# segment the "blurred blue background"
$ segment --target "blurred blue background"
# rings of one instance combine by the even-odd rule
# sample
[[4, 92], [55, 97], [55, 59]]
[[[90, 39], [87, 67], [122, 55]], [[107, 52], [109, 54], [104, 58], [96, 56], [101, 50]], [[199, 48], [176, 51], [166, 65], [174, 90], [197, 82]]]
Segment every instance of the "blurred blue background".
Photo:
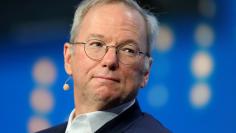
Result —
[[[140, 91], [138, 98], [142, 110], [150, 113], [175, 133], [236, 133], [236, 108], [235, 104], [236, 84], [235, 72], [236, 64], [236, 2], [232, 0], [191, 0], [187, 1], [181, 0], [145, 0], [140, 3], [145, 6], [151, 5], [152, 9], [156, 14], [160, 23], [160, 34], [157, 45], [153, 49], [153, 54], [154, 60], [148, 85]], [[1, 28], [0, 37], [0, 53], [1, 59], [0, 72], [1, 94], [0, 98], [1, 106], [1, 132], [8, 133], [24, 133], [31, 132], [54, 125], [58, 124], [67, 120], [70, 112], [73, 108], [73, 91], [64, 92], [62, 87], [67, 77], [64, 71], [63, 60], [63, 43], [68, 40], [70, 27], [75, 8], [79, 1], [68, 1], [60, 2], [55, 0], [47, 1], [25, 0], [21, 1], [11, 0], [7, 1], [1, 1], [0, 7], [1, 19], [0, 24]]]

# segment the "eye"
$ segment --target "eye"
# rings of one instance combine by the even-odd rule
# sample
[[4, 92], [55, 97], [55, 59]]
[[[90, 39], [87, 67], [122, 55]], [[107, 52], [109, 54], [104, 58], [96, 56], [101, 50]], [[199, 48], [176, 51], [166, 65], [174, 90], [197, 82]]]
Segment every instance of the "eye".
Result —
[[130, 48], [123, 48], [121, 49], [123, 52], [130, 53], [135, 53], [135, 50]]
[[120, 50], [121, 54], [125, 54], [131, 56], [135, 56], [136, 55], [138, 51], [137, 50], [134, 46], [131, 45], [127, 45], [120, 48]]
[[89, 46], [87, 47], [94, 48], [103, 48], [105, 45], [103, 42], [95, 40], [91, 40], [93, 41], [89, 41], [87, 45]]

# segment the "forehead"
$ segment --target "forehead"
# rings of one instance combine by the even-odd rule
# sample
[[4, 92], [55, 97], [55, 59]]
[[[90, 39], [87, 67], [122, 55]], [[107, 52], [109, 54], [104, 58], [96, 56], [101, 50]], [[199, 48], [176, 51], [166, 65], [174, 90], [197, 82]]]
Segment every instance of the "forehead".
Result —
[[133, 39], [136, 41], [146, 41], [146, 27], [145, 22], [143, 17], [139, 12], [123, 3], [113, 3], [109, 4], [99, 5], [91, 8], [84, 17], [82, 22], [81, 23], [79, 32], [78, 37], [82, 39], [85, 39], [92, 34], [96, 34], [100, 35], [109, 40], [120, 39]]

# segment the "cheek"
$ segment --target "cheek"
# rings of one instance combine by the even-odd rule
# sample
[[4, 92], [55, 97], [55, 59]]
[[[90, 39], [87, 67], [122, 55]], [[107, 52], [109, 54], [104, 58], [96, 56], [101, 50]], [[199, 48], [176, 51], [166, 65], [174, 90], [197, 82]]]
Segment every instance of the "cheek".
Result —
[[130, 90], [132, 90], [140, 87], [142, 79], [143, 79], [143, 71], [140, 67], [140, 66], [137, 65], [133, 67], [129, 69], [128, 69], [125, 71], [123, 71], [123, 76], [125, 79], [126, 88]]
[[94, 66], [95, 62], [88, 58], [84, 51], [83, 46], [79, 46], [81, 47], [77, 46], [79, 47], [75, 50], [75, 52], [73, 58], [73, 62], [74, 70], [84, 73], [83, 72], [87, 73], [85, 72], [90, 70], [89, 69], [93, 66]]
[[94, 64], [90, 59], [89, 60], [83, 51], [83, 49], [81, 50], [79, 52], [79, 50], [74, 53], [73, 59], [72, 72], [75, 84], [78, 87], [83, 85], [81, 84], [84, 80], [88, 80], [89, 76], [89, 73], [92, 68], [93, 68]]

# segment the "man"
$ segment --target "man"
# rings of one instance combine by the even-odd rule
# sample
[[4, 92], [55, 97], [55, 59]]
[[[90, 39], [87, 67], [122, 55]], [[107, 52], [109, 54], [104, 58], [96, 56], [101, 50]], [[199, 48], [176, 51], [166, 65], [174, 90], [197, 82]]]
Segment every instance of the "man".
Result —
[[72, 76], [74, 83], [74, 98], [75, 108], [70, 115], [68, 122], [61, 125], [41, 131], [39, 133], [94, 133], [92, 132], [101, 133], [142, 133], [146, 132], [151, 133], [168, 133], [169, 131], [151, 116], [145, 113], [141, 112], [138, 103], [135, 99], [139, 89], [144, 87], [148, 80], [152, 60], [150, 56], [151, 45], [154, 41], [156, 36], [157, 24], [155, 17], [150, 14], [139, 6], [135, 1], [131, 0], [84, 0], [77, 9], [75, 14], [71, 32], [71, 38], [69, 43], [65, 43], [64, 48], [64, 53], [65, 69], [68, 75]]

